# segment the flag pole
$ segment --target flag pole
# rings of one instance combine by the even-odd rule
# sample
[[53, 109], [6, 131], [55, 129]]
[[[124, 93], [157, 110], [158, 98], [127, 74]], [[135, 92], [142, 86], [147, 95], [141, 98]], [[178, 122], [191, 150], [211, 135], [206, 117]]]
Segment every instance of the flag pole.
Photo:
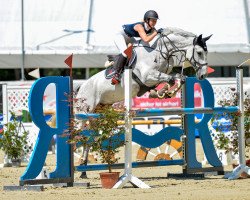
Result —
[[[71, 55], [66, 58], [64, 62], [65, 62], [68, 67], [69, 65], [70, 71], [70, 78], [69, 82], [70, 86], [70, 92], [69, 96], [70, 100], [69, 101], [70, 111], [69, 115], [70, 114], [69, 131], [71, 132], [73, 116], [73, 83], [72, 68], [73, 52]], [[70, 158], [71, 162], [70, 163], [71, 167], [70, 176], [72, 180], [72, 182], [68, 183], [67, 187], [68, 186], [73, 186], [74, 180], [74, 161], [73, 150], [73, 146], [71, 143], [70, 150]], [[68, 136], [71, 137], [71, 136], [72, 135]]]

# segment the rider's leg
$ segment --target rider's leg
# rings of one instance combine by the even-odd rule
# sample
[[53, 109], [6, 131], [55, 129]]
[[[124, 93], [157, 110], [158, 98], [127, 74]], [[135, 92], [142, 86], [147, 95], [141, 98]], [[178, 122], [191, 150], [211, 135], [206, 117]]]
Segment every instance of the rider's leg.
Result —
[[122, 54], [120, 54], [118, 59], [116, 63], [116, 72], [113, 77], [112, 80], [112, 84], [115, 85], [120, 83], [121, 75], [122, 72], [127, 61], [127, 57]]
[[119, 57], [116, 63], [116, 72], [111, 81], [113, 85], [119, 84], [120, 82], [121, 74], [125, 65], [127, 61], [127, 56], [124, 52], [127, 48], [128, 43], [129, 45], [130, 39], [124, 32], [124, 30], [121, 30], [120, 32], [116, 34], [114, 41], [115, 44], [118, 49], [119, 49], [120, 53]]

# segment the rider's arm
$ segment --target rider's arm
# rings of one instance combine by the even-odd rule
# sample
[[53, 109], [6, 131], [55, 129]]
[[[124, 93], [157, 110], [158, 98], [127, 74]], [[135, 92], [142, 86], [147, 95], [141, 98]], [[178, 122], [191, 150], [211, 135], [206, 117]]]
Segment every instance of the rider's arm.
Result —
[[152, 39], [153, 41], [153, 38], [157, 35], [157, 31], [154, 29], [153, 33], [149, 35], [146, 34], [142, 25], [140, 24], [138, 24], [134, 26], [134, 30], [138, 32], [142, 40], [147, 43], [151, 41]]

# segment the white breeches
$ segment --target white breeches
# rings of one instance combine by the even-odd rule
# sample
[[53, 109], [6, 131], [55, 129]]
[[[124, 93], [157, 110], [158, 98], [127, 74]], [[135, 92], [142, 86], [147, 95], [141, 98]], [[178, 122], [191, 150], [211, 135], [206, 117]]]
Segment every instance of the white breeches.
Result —
[[124, 55], [126, 57], [127, 57], [124, 53], [124, 52], [127, 48], [127, 45], [130, 43], [132, 43], [136, 40], [133, 38], [131, 38], [126, 35], [124, 31], [125, 30], [122, 30], [118, 32], [115, 36], [114, 42], [120, 53]]

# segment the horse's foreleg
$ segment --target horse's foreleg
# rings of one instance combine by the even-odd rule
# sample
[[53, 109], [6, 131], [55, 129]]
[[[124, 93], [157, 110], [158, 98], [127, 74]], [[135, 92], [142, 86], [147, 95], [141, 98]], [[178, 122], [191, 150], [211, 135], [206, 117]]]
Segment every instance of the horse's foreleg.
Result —
[[148, 72], [147, 76], [145, 76], [144, 81], [145, 84], [148, 85], [156, 85], [160, 83], [165, 82], [169, 83], [170, 85], [174, 85], [175, 81], [175, 77], [171, 75], [165, 74], [167, 73], [160, 72], [156, 70], [152, 70]]
[[165, 98], [169, 98], [169, 96], [168, 96], [166, 91], [168, 91], [170, 87], [171, 86], [167, 83], [159, 90], [158, 91], [155, 87], [155, 89], [151, 89], [149, 94], [149, 98], [157, 98], [161, 99]]
[[149, 97], [152, 98], [161, 98], [159, 99], [165, 98], [169, 98], [174, 97], [180, 88], [181, 87], [181, 83], [178, 79], [178, 81], [174, 81], [178, 78], [177, 77], [162, 73], [158, 71], [153, 71], [155, 72], [150, 72], [147, 78], [148, 80], [148, 82], [153, 80], [157, 80], [158, 82], [157, 84], [162, 82], [166, 82], [166, 83], [161, 89], [157, 91], [156, 89], [150, 91]]

